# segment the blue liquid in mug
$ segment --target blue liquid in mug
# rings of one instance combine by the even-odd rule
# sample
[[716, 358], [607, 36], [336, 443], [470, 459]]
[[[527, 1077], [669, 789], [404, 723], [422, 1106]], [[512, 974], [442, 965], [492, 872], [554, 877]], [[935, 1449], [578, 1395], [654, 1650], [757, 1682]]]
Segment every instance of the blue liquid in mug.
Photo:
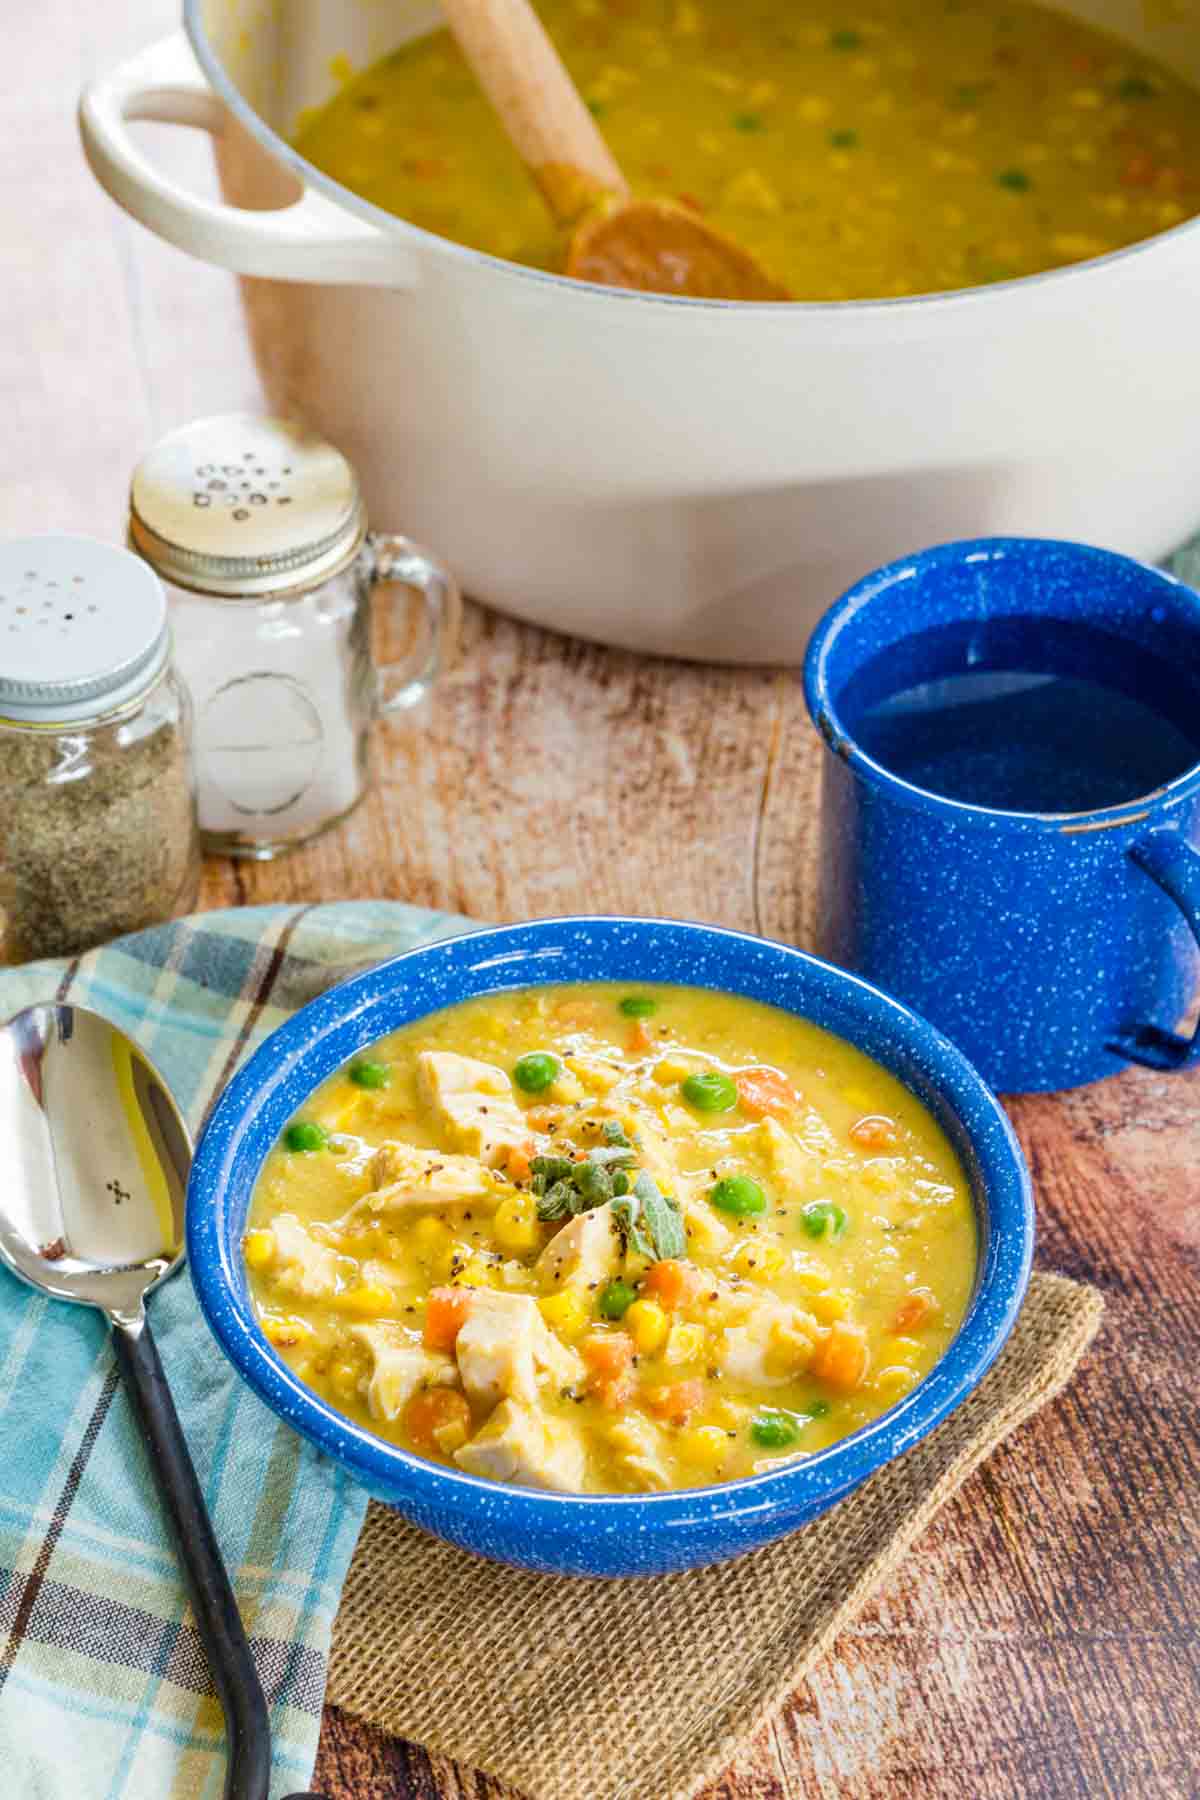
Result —
[[1195, 676], [1122, 639], [1087, 626], [1037, 617], [962, 623], [912, 636], [861, 670], [842, 699], [842, 714], [862, 749], [875, 761], [910, 784], [951, 800], [1004, 811], [1070, 814], [1123, 805], [1147, 796], [1200, 763], [1200, 687]]

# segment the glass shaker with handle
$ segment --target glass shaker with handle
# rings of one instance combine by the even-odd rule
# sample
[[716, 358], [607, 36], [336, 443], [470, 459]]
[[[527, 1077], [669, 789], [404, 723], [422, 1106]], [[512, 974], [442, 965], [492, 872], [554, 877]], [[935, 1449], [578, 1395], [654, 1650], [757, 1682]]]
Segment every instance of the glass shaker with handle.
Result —
[[[162, 439], [138, 464], [131, 486], [129, 542], [168, 585], [177, 664], [194, 704], [197, 793], [202, 840], [208, 852], [268, 860], [324, 832], [351, 813], [370, 784], [371, 726], [382, 716], [406, 711], [426, 695], [453, 657], [462, 605], [454, 577], [436, 558], [403, 537], [369, 531], [357, 476], [341, 453], [291, 422], [239, 413], [195, 422]], [[400, 661], [378, 665], [371, 650], [375, 606], [384, 596], [408, 647]]]

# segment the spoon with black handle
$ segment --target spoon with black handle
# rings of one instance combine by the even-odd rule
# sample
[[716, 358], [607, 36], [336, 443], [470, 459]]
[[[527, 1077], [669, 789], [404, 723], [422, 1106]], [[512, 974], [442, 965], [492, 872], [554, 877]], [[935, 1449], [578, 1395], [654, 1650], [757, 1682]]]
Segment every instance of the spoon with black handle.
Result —
[[[226, 1724], [229, 1745], [224, 1800], [267, 1800], [270, 1774], [270, 1731], [266, 1701], [145, 1311], [146, 1297], [182, 1265], [184, 1204], [192, 1151], [190, 1136], [165, 1083], [137, 1046], [111, 1022], [80, 1006], [50, 1004], [21, 1011], [0, 1030], [0, 1260], [19, 1278], [48, 1296], [96, 1308], [110, 1321], [115, 1356], [135, 1413]], [[316, 1795], [292, 1795], [288, 1800], [321, 1800]]]

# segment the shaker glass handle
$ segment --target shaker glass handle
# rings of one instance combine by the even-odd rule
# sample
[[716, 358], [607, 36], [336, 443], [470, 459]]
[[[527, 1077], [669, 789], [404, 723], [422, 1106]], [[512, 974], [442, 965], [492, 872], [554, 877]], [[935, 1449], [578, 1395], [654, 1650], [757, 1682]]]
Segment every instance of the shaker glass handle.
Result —
[[[1149, 832], [1129, 849], [1130, 858], [1179, 906], [1200, 947], [1200, 854], [1177, 829], [1160, 828]], [[1143, 1025], [1109, 1043], [1108, 1048], [1130, 1061], [1162, 1071], [1176, 1071], [1200, 1063], [1200, 1025], [1189, 1038], [1153, 1025]]]
[[416, 591], [424, 600], [424, 620], [419, 642], [411, 655], [402, 662], [383, 665], [377, 668], [377, 704], [380, 714], [402, 712], [419, 702], [451, 664], [457, 651], [462, 611], [461, 594], [454, 578], [441, 562], [403, 536], [375, 533], [369, 539], [374, 556], [373, 583]]

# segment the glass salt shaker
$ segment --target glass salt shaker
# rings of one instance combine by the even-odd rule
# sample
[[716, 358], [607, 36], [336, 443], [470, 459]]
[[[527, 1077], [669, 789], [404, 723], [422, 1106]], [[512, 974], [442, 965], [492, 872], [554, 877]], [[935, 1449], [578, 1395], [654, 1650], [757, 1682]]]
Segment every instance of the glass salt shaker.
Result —
[[193, 905], [200, 866], [190, 747], [190, 711], [186, 690], [172, 668], [166, 596], [152, 571], [125, 550], [86, 538], [54, 534], [0, 543], [0, 965], [79, 953], [114, 937], [162, 922]]
[[[137, 466], [131, 488], [129, 543], [168, 584], [177, 659], [193, 699], [200, 827], [206, 851], [268, 860], [324, 832], [351, 812], [366, 792], [370, 769], [370, 728], [379, 717], [404, 711], [425, 696], [454, 653], [462, 607], [456, 582], [441, 563], [403, 537], [369, 532], [355, 470], [337, 450], [292, 423], [242, 413], [195, 422], [165, 437]], [[400, 613], [394, 622], [417, 642], [403, 662], [378, 665], [372, 653], [372, 600], [377, 589], [389, 590]]]

